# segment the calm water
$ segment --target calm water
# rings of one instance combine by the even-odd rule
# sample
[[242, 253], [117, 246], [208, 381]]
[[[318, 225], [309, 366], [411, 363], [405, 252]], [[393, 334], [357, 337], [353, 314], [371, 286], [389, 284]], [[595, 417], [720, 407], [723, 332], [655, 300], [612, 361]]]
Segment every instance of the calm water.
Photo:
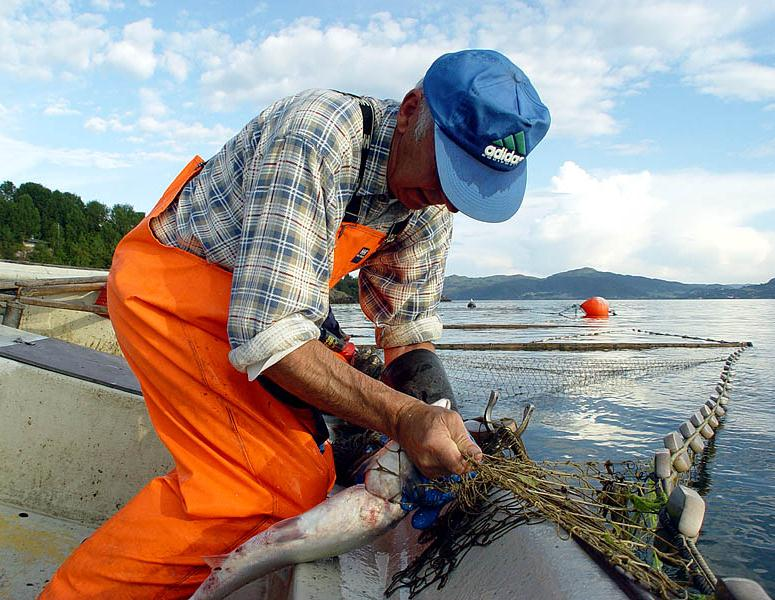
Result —
[[[775, 597], [775, 393], [775, 300], [655, 300], [611, 302], [618, 315], [605, 322], [563, 318], [557, 314], [570, 306], [569, 301], [477, 301], [477, 309], [466, 309], [466, 302], [453, 302], [440, 305], [444, 323], [555, 323], [577, 326], [549, 329], [474, 331], [446, 330], [442, 342], [515, 342], [582, 334], [581, 341], [687, 341], [680, 339], [649, 336], [632, 332], [637, 329], [734, 341], [753, 341], [754, 347], [745, 351], [735, 368], [736, 374], [725, 421], [711, 447], [700, 491], [706, 499], [707, 511], [699, 545], [717, 574], [753, 578]], [[662, 446], [662, 437], [674, 430], [705, 402], [717, 382], [723, 362], [731, 351], [681, 350], [595, 352], [569, 358], [570, 353], [555, 353], [557, 366], [568, 360], [615, 361], [644, 358], [674, 359], [713, 358], [713, 362], [677, 371], [651, 373], [640, 377], [602, 381], [569, 393], [533, 393], [529, 399], [537, 408], [524, 440], [533, 458], [569, 458], [575, 460], [618, 460], [649, 457]], [[370, 329], [357, 306], [340, 306], [336, 312], [346, 331], [354, 335], [355, 343], [372, 344]], [[457, 393], [462, 413], [467, 416], [480, 415], [489, 390], [476, 385]], [[519, 417], [527, 397], [505, 394], [498, 405], [497, 415]], [[504, 353], [511, 360], [540, 360], [550, 364], [552, 356], [542, 352]], [[453, 353], [442, 353], [446, 363], [463, 369], [466, 361]], [[489, 354], [496, 363], [499, 353]]]

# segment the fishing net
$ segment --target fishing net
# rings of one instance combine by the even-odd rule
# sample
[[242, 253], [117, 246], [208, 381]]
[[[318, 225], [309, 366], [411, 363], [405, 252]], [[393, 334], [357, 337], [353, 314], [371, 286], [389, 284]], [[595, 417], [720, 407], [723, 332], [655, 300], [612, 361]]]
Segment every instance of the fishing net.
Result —
[[720, 363], [728, 352], [718, 348], [692, 350], [692, 357], [675, 351], [659, 350], [625, 352], [626, 356], [611, 352], [596, 352], [572, 353], [568, 352], [450, 351], [438, 351], [456, 395], [463, 397], [480, 397], [483, 390], [497, 389], [504, 398], [526, 400], [542, 394], [578, 391], [590, 386], [606, 382], [640, 378], [687, 369], [711, 363]]
[[456, 493], [456, 500], [431, 528], [421, 534], [419, 542], [427, 545], [421, 555], [408, 567], [395, 575], [385, 594], [389, 596], [401, 588], [407, 588], [411, 598], [434, 583], [441, 590], [453, 570], [473, 547], [486, 545], [519, 526], [548, 521], [555, 524], [561, 537], [572, 536], [591, 553], [596, 555], [625, 581], [635, 584], [662, 598], [685, 597], [689, 579], [681, 575], [691, 572], [690, 562], [670, 539], [670, 532], [660, 532], [658, 515], [668, 501], [649, 465], [636, 462], [581, 463], [531, 460], [518, 436], [507, 427], [499, 427], [488, 444], [484, 444], [485, 458], [476, 468], [476, 476], [433, 486]]
[[[661, 599], [682, 598], [712, 593], [718, 581], [696, 546], [695, 540], [680, 533], [666, 514], [667, 492], [679, 483], [687, 483], [701, 492], [708, 489], [707, 465], [715, 451], [715, 437], [695, 447], [691, 444], [702, 427], [712, 422], [719, 427], [724, 414], [721, 397], [728, 393], [732, 361], [738, 358], [742, 348], [728, 357], [716, 388], [719, 395], [696, 428], [686, 429], [685, 440], [669, 452], [670, 464], [677, 465], [678, 456], [684, 452], [691, 466], [681, 473], [677, 466], [668, 479], [659, 478], [653, 462], [610, 462], [535, 461], [530, 458], [520, 437], [528, 422], [530, 409], [518, 429], [510, 418], [491, 423], [493, 429], [481, 443], [485, 458], [475, 466], [476, 475], [457, 482], [433, 482], [434, 487], [455, 494], [455, 500], [433, 527], [420, 536], [419, 543], [428, 545], [408, 567], [394, 575], [386, 595], [406, 587], [411, 598], [432, 584], [441, 589], [458, 563], [475, 547], [487, 545], [517, 527], [547, 521], [555, 525], [560, 536], [573, 538], [638, 597], [645, 591]], [[499, 353], [497, 362], [479, 353], [451, 362], [453, 374], [459, 369], [470, 373], [468, 377], [459, 379], [469, 385], [478, 369], [480, 378], [473, 385], [491, 384], [523, 396], [537, 390], [568, 390], [613, 377], [639, 377], [644, 374], [688, 368], [718, 360], [716, 356], [673, 359], [655, 358], [602, 359], [575, 356], [536, 363], [537, 358], [514, 357], [517, 362], [505, 361]], [[546, 371], [540, 385], [525, 386], [521, 383]]]
[[[685, 472], [673, 471], [671, 483], [657, 477], [653, 461], [595, 462], [531, 460], [521, 437], [530, 415], [519, 429], [511, 418], [492, 422], [493, 430], [479, 440], [486, 457], [475, 467], [476, 475], [457, 482], [431, 482], [433, 486], [456, 497], [430, 529], [422, 533], [418, 541], [426, 547], [407, 568], [395, 574], [385, 593], [389, 596], [404, 588], [412, 598], [431, 585], [443, 588], [456, 566], [477, 546], [486, 546], [517, 527], [542, 522], [552, 522], [561, 537], [572, 538], [609, 569], [612, 575], [637, 596], [645, 591], [659, 598], [684, 598], [714, 591], [715, 578], [692, 541], [679, 534], [665, 515], [669, 489], [680, 483], [688, 484], [702, 493], [708, 486], [706, 467], [715, 450], [715, 438], [704, 444], [701, 453], [691, 450], [686, 439], [683, 448], [691, 464]], [[608, 352], [572, 351], [577, 340], [599, 335], [595, 332], [538, 339], [543, 345], [560, 339], [571, 344], [560, 351], [530, 351], [530, 343], [519, 351], [438, 350], [457, 397], [479, 398], [484, 391], [497, 390], [503, 398], [523, 402], [531, 398], [587, 390], [601, 384], [640, 379], [647, 387], [660, 375], [721, 363], [728, 356], [728, 342], [687, 336], [674, 336], [695, 341], [686, 346], [649, 344], [642, 350], [632, 350], [632, 341], [609, 340], [599, 348]], [[348, 460], [379, 445], [372, 432], [358, 431], [346, 449]], [[639, 336], [671, 335], [633, 330]], [[683, 450], [671, 451], [670, 460]]]

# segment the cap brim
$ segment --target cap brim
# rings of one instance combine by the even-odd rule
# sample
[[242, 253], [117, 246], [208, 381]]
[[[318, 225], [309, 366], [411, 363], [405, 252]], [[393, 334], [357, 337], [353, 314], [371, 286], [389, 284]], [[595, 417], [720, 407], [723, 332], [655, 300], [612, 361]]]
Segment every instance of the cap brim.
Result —
[[523, 200], [526, 184], [526, 160], [521, 161], [513, 170], [501, 171], [488, 167], [470, 155], [451, 140], [439, 127], [435, 124], [435, 151], [438, 174], [443, 191], [452, 204], [463, 213], [476, 220], [495, 223], [506, 221], [516, 213]]

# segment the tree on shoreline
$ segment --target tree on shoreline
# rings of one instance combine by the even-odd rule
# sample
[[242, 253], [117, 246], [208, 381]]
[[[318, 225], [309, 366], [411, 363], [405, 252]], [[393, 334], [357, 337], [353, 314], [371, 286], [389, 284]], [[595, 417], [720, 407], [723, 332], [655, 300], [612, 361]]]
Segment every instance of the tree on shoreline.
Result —
[[18, 188], [9, 180], [0, 185], [0, 258], [28, 260], [32, 262], [99, 268], [109, 268], [117, 242], [144, 217], [144, 213], [135, 211], [130, 205], [120, 204], [109, 207], [97, 201], [83, 202], [79, 196], [67, 192], [53, 191], [40, 184], [29, 182], [21, 184]]

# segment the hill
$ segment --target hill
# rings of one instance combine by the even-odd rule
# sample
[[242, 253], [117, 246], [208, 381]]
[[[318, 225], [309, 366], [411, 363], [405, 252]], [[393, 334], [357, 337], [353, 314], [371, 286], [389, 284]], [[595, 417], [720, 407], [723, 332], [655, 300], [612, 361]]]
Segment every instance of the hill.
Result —
[[67, 192], [53, 191], [40, 184], [30, 182], [22, 184], [17, 188], [10, 180], [0, 184], [0, 258], [51, 264], [98, 268], [110, 267], [113, 252], [119, 240], [143, 218], [143, 213], [137, 212], [129, 205], [117, 205], [109, 207], [97, 201], [83, 202], [79, 196]]
[[452, 275], [445, 278], [444, 295], [454, 300], [477, 299], [519, 300], [534, 299], [578, 299], [597, 295], [612, 299], [677, 299], [700, 298], [775, 298], [775, 277], [766, 283], [753, 285], [691, 284], [645, 277], [604, 272], [586, 267], [555, 274], [544, 278], [519, 275], [475, 278]]
[[[106, 206], [97, 201], [83, 202], [79, 196], [68, 192], [53, 191], [40, 184], [29, 182], [16, 187], [11, 181], [0, 184], [0, 259], [22, 260], [43, 263], [108, 269], [117, 242], [142, 219], [144, 214], [127, 205]], [[745, 285], [693, 284], [599, 271], [588, 267], [555, 274], [545, 278], [517, 275], [475, 278], [453, 275], [446, 278], [443, 291], [445, 299], [577, 299], [598, 295], [611, 299], [732, 298], [775, 298], [775, 277], [766, 283]], [[356, 302], [358, 295], [357, 280], [348, 276], [335, 287], [332, 297], [334, 303]]]

